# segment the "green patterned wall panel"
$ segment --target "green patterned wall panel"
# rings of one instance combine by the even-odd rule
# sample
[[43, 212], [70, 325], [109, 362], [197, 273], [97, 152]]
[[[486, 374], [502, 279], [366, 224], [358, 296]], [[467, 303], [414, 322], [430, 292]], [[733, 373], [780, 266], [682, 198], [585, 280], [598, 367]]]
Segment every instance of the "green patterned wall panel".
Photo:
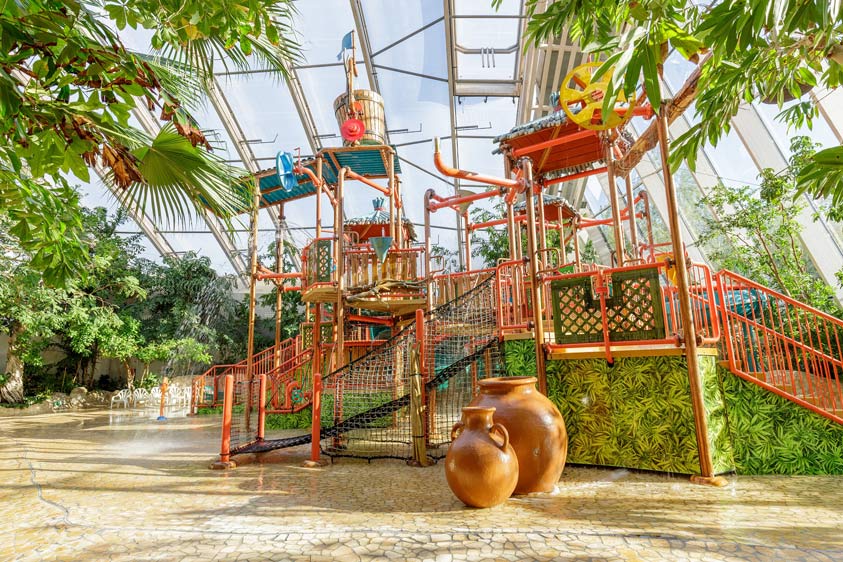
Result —
[[809, 410], [783, 398], [735, 375], [723, 368], [717, 369], [726, 397], [729, 430], [734, 448], [735, 461], [738, 474], [781, 474], [802, 475], [843, 474], [843, 427]]

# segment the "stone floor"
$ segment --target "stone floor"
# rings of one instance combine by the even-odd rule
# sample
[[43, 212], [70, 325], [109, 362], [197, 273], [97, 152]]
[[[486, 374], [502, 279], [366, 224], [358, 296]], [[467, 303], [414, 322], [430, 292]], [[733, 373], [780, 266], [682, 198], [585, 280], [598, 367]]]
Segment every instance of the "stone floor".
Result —
[[391, 461], [361, 462], [347, 460], [316, 470], [298, 467], [307, 450], [288, 451], [286, 464], [245, 466], [226, 473], [206, 469], [220, 435], [216, 419], [175, 417], [156, 423], [153, 412], [86, 411], [0, 420], [0, 560], [305, 560], [410, 559], [433, 560], [493, 559], [678, 560], [843, 560], [843, 488], [838, 477], [730, 477], [727, 488], [694, 486], [685, 478], [606, 469], [567, 468], [556, 494], [514, 499], [489, 511], [464, 508], [447, 490], [442, 465], [421, 469]]

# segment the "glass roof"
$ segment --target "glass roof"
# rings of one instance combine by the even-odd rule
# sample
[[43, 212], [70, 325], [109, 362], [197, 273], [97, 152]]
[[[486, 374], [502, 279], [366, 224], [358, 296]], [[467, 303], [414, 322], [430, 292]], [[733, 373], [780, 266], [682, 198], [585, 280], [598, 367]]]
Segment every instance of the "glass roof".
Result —
[[[496, 12], [489, 3], [472, 0], [423, 1], [415, 0], [324, 0], [296, 3], [298, 39], [304, 52], [289, 81], [256, 69], [245, 74], [218, 67], [218, 96], [191, 110], [219, 156], [245, 170], [273, 169], [276, 152], [283, 150], [310, 155], [314, 148], [342, 145], [332, 103], [345, 89], [345, 75], [337, 57], [343, 35], [354, 29], [357, 49], [357, 89], [377, 88], [384, 99], [389, 142], [397, 147], [402, 170], [402, 190], [405, 214], [414, 224], [423, 224], [423, 195], [429, 187], [446, 196], [454, 193], [454, 182], [438, 174], [432, 164], [433, 137], [441, 137], [443, 160], [452, 163], [452, 143], [457, 142], [460, 167], [487, 174], [503, 174], [503, 159], [493, 155], [491, 138], [516, 126], [519, 116], [545, 113], [549, 93], [557, 90], [562, 76], [582, 57], [564, 33], [557, 46], [541, 47], [532, 70], [524, 68], [526, 50], [523, 35], [524, 0], [505, 0]], [[682, 220], [695, 227], [709, 211], [699, 208], [704, 188], [717, 180], [734, 185], [757, 185], [759, 169], [743, 140], [734, 129], [715, 147], [704, 148], [714, 172], [680, 170], [681, 200], [688, 209]], [[248, 225], [245, 218], [237, 225], [227, 249], [222, 247], [203, 218], [197, 217], [189, 225], [157, 225], [157, 229], [176, 253], [191, 251], [207, 256], [220, 272], [236, 272], [228, 253], [240, 252], [247, 264]], [[301, 247], [314, 235], [315, 201], [313, 197], [286, 204], [284, 211], [290, 236]], [[353, 217], [370, 213], [377, 192], [353, 181], [347, 189], [345, 215]], [[434, 243], [457, 248], [456, 214], [446, 209], [432, 215]], [[775, 118], [779, 109], [761, 104], [757, 109], [769, 134], [786, 155], [791, 133]], [[590, 177], [585, 190], [569, 189], [564, 193], [585, 193], [585, 201], [570, 201], [577, 208], [585, 202], [593, 213], [602, 210], [607, 200], [600, 182]], [[665, 64], [665, 81], [674, 92], [679, 89], [693, 66], [675, 54]], [[116, 206], [115, 198], [99, 180], [81, 186], [84, 204]], [[278, 210], [261, 211], [259, 242], [264, 249], [273, 241]], [[120, 33], [127, 47], [148, 53], [150, 32], [126, 30]], [[827, 123], [819, 118], [811, 135], [826, 147], [838, 143]], [[141, 230], [134, 220], [123, 227], [126, 232]], [[484, 188], [464, 181], [460, 188], [477, 190]], [[146, 253], [151, 257], [159, 254], [150, 242]], [[693, 123], [693, 106], [684, 116]], [[484, 200], [478, 204], [489, 207], [496, 200]], [[636, 123], [638, 133], [649, 123]], [[330, 227], [331, 218], [325, 216], [323, 226]], [[645, 187], [636, 175], [635, 185]]]

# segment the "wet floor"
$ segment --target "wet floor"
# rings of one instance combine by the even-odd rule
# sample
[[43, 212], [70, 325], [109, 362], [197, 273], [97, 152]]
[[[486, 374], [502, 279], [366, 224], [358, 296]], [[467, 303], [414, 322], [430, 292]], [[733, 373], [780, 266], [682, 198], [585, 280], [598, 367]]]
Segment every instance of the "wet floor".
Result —
[[156, 411], [91, 411], [0, 419], [0, 560], [307, 560], [408, 559], [431, 560], [522, 559], [725, 560], [843, 560], [843, 479], [831, 477], [730, 477], [727, 488], [695, 486], [685, 478], [614, 470], [567, 467], [556, 494], [514, 499], [495, 509], [476, 510], [463, 507], [447, 489], [442, 465], [416, 469], [395, 461], [360, 462], [347, 459], [317, 470], [299, 467], [308, 452], [306, 447], [284, 452], [283, 464], [244, 466], [226, 473], [206, 469], [218, 446], [219, 430], [217, 418], [185, 418], [174, 414], [165, 422], [155, 422]]

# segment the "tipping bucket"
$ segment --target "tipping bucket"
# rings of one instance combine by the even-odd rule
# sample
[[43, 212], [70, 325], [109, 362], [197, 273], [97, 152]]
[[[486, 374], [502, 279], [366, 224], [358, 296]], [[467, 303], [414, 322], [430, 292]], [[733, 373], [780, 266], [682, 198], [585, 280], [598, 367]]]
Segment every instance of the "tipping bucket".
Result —
[[[360, 141], [363, 144], [386, 144], [386, 128], [383, 98], [376, 92], [368, 90], [354, 90], [354, 97], [356, 102], [362, 110], [362, 116], [356, 116], [365, 124], [365, 133]], [[334, 110], [340, 128], [348, 118], [346, 109], [348, 96], [344, 92], [334, 101]], [[344, 146], [351, 143], [344, 141]]]
[[382, 263], [384, 262], [389, 249], [392, 245], [393, 239], [391, 236], [381, 236], [379, 237], [373, 237], [368, 240], [372, 246], [379, 261]]

